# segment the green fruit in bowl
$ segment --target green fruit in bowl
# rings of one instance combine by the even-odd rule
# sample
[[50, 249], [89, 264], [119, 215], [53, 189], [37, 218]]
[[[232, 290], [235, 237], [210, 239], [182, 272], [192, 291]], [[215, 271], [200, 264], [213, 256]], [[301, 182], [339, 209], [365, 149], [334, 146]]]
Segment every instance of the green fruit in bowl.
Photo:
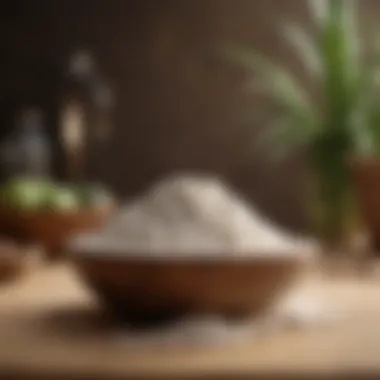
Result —
[[73, 190], [64, 188], [57, 188], [51, 195], [49, 200], [48, 200], [46, 205], [51, 211], [58, 212], [65, 212], [63, 213], [72, 212], [77, 212], [80, 208], [80, 202], [79, 202], [75, 192]]
[[84, 207], [104, 207], [112, 205], [113, 201], [113, 198], [110, 193], [101, 186], [93, 185], [82, 185], [77, 190], [77, 195], [80, 202]]
[[29, 179], [17, 179], [12, 181], [11, 181], [4, 186], [2, 190], [2, 199], [5, 205], [16, 208], [22, 211], [35, 211], [40, 209], [44, 204], [46, 199], [52, 190], [52, 185], [49, 183], [41, 180]]

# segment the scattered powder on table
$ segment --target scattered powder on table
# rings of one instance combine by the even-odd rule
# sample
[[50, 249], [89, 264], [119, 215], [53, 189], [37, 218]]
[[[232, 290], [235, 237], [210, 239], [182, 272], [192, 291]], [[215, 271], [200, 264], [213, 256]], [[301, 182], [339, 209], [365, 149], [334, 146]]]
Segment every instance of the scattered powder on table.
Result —
[[122, 252], [141, 252], [155, 254], [161, 253], [182, 255], [191, 254], [232, 254], [236, 253], [247, 254], [306, 254], [316, 250], [313, 243], [289, 235], [277, 228], [219, 179], [213, 177], [180, 175], [164, 179], [134, 202], [125, 206], [99, 235], [86, 238], [80, 238], [75, 241], [78, 246], [105, 248]]

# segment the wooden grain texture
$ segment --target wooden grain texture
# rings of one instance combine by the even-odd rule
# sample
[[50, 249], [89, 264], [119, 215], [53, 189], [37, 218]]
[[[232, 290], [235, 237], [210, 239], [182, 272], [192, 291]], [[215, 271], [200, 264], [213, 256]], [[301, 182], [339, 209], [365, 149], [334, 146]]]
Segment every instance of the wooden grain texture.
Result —
[[104, 321], [92, 297], [80, 283], [72, 270], [62, 264], [29, 276], [22, 283], [0, 290], [0, 377], [9, 373], [39, 377], [64, 378], [91, 376], [88, 378], [175, 378], [234, 374], [247, 375], [258, 372], [298, 374], [303, 373], [321, 374], [360, 371], [380, 371], [380, 332], [378, 328], [380, 313], [380, 280], [343, 278], [334, 281], [327, 279], [307, 280], [310, 285], [324, 291], [328, 299], [341, 305], [350, 316], [336, 325], [309, 329], [277, 332], [264, 338], [251, 340], [234, 345], [203, 348], [179, 347], [137, 347], [126, 339], [120, 331], [111, 328]]

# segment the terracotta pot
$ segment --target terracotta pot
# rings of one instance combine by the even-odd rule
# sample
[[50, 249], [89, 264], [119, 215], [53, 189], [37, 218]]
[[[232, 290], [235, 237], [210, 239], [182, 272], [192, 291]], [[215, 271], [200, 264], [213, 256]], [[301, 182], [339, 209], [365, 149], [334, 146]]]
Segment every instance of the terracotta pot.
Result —
[[139, 254], [131, 255], [126, 253], [118, 256], [106, 252], [93, 254], [76, 252], [71, 256], [82, 277], [115, 315], [132, 324], [155, 323], [188, 314], [218, 314], [231, 318], [242, 317], [261, 313], [268, 309], [288, 287], [303, 266], [298, 257], [288, 257], [264, 258], [227, 256], [198, 258], [194, 257], [180, 258]]
[[350, 161], [350, 165], [353, 177], [354, 185], [356, 192], [359, 209], [362, 216], [363, 222], [366, 226], [372, 242], [373, 248], [380, 252], [380, 160], [372, 158], [355, 158]]

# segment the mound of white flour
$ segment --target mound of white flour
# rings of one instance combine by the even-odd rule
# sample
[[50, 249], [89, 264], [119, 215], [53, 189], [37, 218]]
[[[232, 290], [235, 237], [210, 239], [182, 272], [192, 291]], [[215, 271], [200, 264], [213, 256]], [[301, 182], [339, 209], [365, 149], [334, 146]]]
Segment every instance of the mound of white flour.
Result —
[[161, 182], [133, 203], [126, 205], [106, 227], [100, 234], [92, 238], [77, 239], [76, 244], [88, 246], [89, 244], [119, 251], [129, 252], [188, 254], [232, 254], [236, 253], [249, 254], [253, 253], [274, 254], [284, 253], [285, 254], [304, 253], [308, 252], [314, 248], [311, 243], [289, 236], [268, 222], [254, 209], [218, 179], [200, 176], [174, 176]]

